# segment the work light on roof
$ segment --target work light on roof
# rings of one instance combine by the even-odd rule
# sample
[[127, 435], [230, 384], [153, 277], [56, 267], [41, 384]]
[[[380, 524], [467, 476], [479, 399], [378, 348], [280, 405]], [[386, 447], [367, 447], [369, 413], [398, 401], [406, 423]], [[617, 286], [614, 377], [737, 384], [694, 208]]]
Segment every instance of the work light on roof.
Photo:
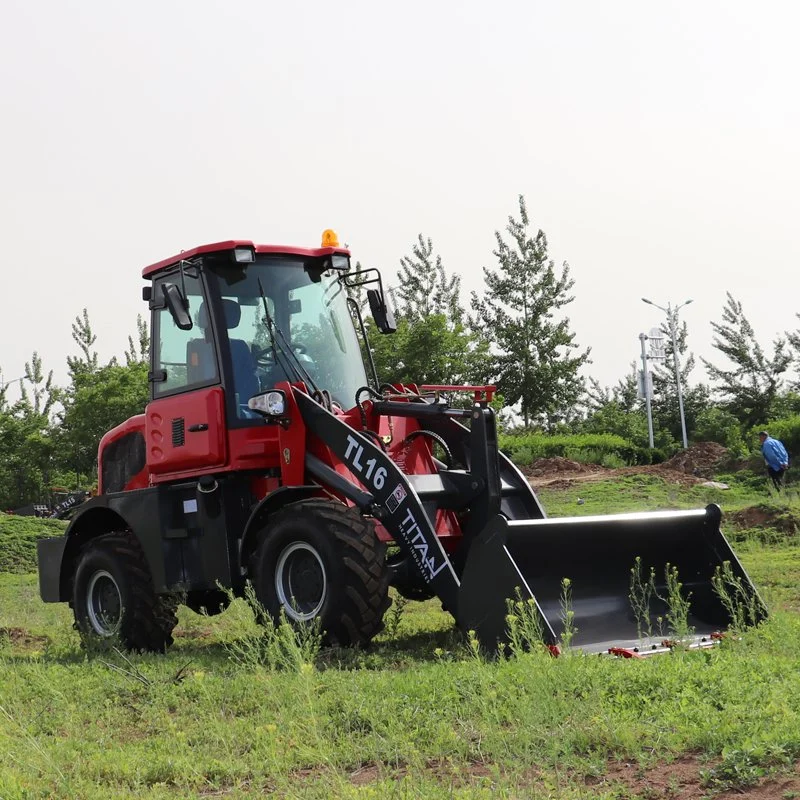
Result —
[[234, 249], [234, 258], [237, 263], [252, 263], [255, 259], [255, 255], [253, 249], [249, 247], [238, 247]]
[[326, 229], [322, 235], [321, 247], [339, 247], [339, 243], [338, 236], [334, 230], [330, 229]]

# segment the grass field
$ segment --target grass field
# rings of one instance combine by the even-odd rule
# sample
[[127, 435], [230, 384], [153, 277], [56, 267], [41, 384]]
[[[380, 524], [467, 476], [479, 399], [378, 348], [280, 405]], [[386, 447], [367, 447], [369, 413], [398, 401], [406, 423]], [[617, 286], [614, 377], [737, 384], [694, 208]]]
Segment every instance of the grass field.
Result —
[[547, 510], [554, 515], [721, 504], [728, 514], [726, 531], [771, 608], [771, 618], [759, 628], [703, 652], [681, 652], [642, 661], [571, 655], [555, 659], [540, 650], [488, 661], [464, 641], [435, 601], [390, 609], [387, 629], [367, 651], [315, 651], [314, 643], [278, 638], [268, 642], [241, 601], [219, 617], [202, 617], [182, 608], [174, 646], [167, 656], [128, 656], [112, 651], [87, 655], [73, 631], [68, 607], [40, 603], [33, 569], [34, 538], [51, 533], [30, 520], [0, 520], [0, 799], [21, 798], [390, 797], [628, 798], [695, 797], [756, 787], [762, 797], [800, 797], [800, 780], [792, 771], [800, 754], [800, 544], [796, 533], [800, 507], [795, 498], [769, 498], [759, 486], [736, 485], [728, 492], [679, 488], [646, 476], [605, 481], [540, 494]]

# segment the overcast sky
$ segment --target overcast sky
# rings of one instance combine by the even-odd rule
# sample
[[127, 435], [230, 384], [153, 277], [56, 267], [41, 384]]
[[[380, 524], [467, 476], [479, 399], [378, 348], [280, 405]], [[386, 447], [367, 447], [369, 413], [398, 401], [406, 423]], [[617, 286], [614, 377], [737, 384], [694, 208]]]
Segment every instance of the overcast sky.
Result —
[[[726, 289], [739, 299], [764, 346], [785, 330], [797, 328], [800, 197], [800, 47], [800, 7], [796, 3], [694, 2], [403, 2], [133, 2], [3, 0], [0, 28], [0, 219], [3, 285], [0, 291], [0, 367], [6, 382], [19, 376], [34, 349], [64, 381], [73, 319], [85, 305], [95, 326], [101, 358], [121, 355], [141, 311], [141, 267], [201, 243], [235, 237], [316, 247], [323, 228], [334, 227], [359, 261], [392, 276], [420, 232], [431, 237], [448, 270], [460, 273], [465, 290], [482, 290], [482, 266], [493, 266], [493, 238], [524, 193], [533, 223], [547, 233], [553, 258], [571, 263], [576, 301], [567, 308], [579, 344], [593, 346], [589, 373], [608, 385], [619, 379], [639, 352], [638, 334], [661, 322], [660, 313], [640, 302], [643, 295], [662, 305], [694, 299], [684, 313], [693, 352], [715, 359], [710, 321], [720, 319]], [[698, 366], [693, 382], [706, 379]]]

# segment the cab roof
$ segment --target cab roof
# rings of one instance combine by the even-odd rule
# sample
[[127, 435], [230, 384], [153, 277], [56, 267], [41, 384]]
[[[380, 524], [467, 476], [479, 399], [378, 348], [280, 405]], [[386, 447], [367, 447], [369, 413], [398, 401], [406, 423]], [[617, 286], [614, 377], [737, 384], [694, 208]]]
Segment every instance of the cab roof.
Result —
[[253, 248], [256, 254], [263, 254], [270, 253], [311, 257], [322, 257], [337, 253], [350, 256], [350, 252], [347, 248], [335, 247], [305, 248], [290, 246], [263, 244], [255, 244], [249, 240], [228, 240], [226, 241], [197, 246], [172, 257], [160, 261], [145, 267], [142, 272], [142, 276], [146, 278], [159, 271], [178, 264], [180, 261], [189, 259], [195, 256], [207, 253], [228, 251], [240, 247]]

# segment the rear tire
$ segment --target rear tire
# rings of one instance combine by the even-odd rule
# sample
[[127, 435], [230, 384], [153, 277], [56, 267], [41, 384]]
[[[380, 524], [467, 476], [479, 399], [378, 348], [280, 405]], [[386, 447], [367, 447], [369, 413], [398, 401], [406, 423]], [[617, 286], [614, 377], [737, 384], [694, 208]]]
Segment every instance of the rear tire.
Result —
[[282, 611], [292, 624], [299, 625], [319, 619], [324, 642], [330, 645], [349, 646], [366, 644], [382, 629], [384, 614], [390, 603], [388, 594], [389, 572], [385, 563], [385, 545], [378, 540], [373, 523], [364, 518], [355, 510], [336, 502], [324, 500], [309, 500], [291, 504], [274, 514], [260, 534], [258, 544], [250, 562], [250, 575], [257, 598], [273, 619], [278, 619]]
[[130, 533], [113, 533], [98, 537], [89, 542], [80, 553], [73, 581], [72, 604], [76, 627], [87, 645], [113, 641], [116, 637], [126, 649], [139, 652], [145, 651], [164, 652], [173, 641], [171, 633], [177, 623], [175, 598], [155, 594], [151, 576], [145, 557], [136, 539]]

